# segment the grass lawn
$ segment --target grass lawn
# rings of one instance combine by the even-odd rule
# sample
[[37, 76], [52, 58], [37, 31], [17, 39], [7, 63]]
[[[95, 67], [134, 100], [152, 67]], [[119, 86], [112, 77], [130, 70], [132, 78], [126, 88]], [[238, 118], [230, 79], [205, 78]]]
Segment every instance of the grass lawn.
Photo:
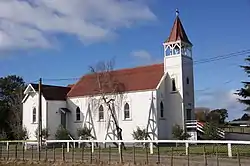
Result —
[[[215, 145], [207, 144], [205, 145], [190, 145], [189, 148], [189, 154], [192, 155], [203, 155], [205, 149], [206, 154], [209, 155], [215, 155], [217, 151], [217, 153], [221, 156], [227, 156], [228, 154], [228, 149], [227, 145]], [[181, 145], [177, 146], [159, 146], [159, 150], [160, 155], [172, 155], [177, 156], [181, 156], [186, 155], [186, 147]], [[233, 156], [237, 156], [237, 150], [241, 156], [250, 156], [250, 145], [232, 145], [232, 152]], [[126, 147], [126, 150], [122, 150], [123, 153], [134, 154], [132, 153], [139, 154], [145, 154], [146, 152], [150, 153], [150, 149], [148, 147], [147, 149], [142, 147]], [[101, 147], [95, 147], [94, 152], [95, 153], [119, 153], [118, 148], [114, 147], [109, 148], [108, 146], [107, 148]], [[83, 150], [85, 154], [91, 152], [91, 146], [82, 148], [83, 147], [79, 148], [78, 147], [77, 145], [76, 148], [69, 148], [71, 153], [73, 149], [75, 153], [82, 153]], [[23, 149], [22, 145], [16, 145], [18, 146], [11, 144], [13, 145], [9, 145], [9, 149], [10, 153], [15, 153], [16, 150], [17, 152], [18, 153], [23, 153]], [[62, 147], [58, 147], [54, 149], [56, 154], [57, 153], [62, 153]], [[2, 146], [2, 153], [7, 153], [6, 146]], [[158, 154], [158, 147], [153, 147], [154, 154]], [[48, 148], [47, 147], [47, 152], [52, 152], [53, 148], [52, 147]], [[32, 149], [26, 149], [28, 150], [24, 152], [26, 153], [32, 153]], [[33, 148], [33, 153], [37, 153], [37, 148]], [[67, 149], [65, 146], [64, 150], [66, 154]], [[43, 147], [42, 151], [44, 152], [46, 151]]]

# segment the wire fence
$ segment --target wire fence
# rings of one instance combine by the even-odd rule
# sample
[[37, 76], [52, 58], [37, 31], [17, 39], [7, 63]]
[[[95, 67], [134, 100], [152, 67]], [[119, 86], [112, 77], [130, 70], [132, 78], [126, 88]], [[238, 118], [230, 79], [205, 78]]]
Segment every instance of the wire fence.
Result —
[[250, 157], [250, 142], [246, 141], [243, 142], [239, 141], [230, 142], [224, 141], [180, 141], [158, 141], [154, 142], [146, 141], [139, 141], [133, 142], [131, 141], [125, 142], [125, 147], [121, 146], [120, 142], [118, 142], [118, 146], [111, 142], [86, 141], [76, 142], [76, 140], [72, 141], [65, 140], [65, 141], [54, 140], [52, 141], [47, 141], [42, 147], [40, 151], [38, 149], [36, 143], [22, 142], [0, 142], [0, 161], [31, 161], [54, 162], [81, 163], [92, 164], [103, 164], [112, 165], [115, 163], [120, 163], [143, 164], [145, 165], [160, 164], [175, 166], [184, 165], [190, 166], [195, 165], [214, 165], [219, 166], [223, 165], [227, 166], [244, 165], [249, 165]]

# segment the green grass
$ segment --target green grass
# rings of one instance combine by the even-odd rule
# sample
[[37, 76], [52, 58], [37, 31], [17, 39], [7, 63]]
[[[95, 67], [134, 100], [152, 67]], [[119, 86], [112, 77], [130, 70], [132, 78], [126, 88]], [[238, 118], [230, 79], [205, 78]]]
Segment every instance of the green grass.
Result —
[[[227, 156], [228, 154], [228, 150], [227, 145], [211, 145], [205, 144], [207, 145], [190, 145], [189, 150], [190, 155], [203, 155], [205, 149], [206, 154], [209, 155], [214, 155], [217, 153], [221, 156]], [[166, 147], [160, 146], [159, 149], [160, 154], [165, 155], [171, 155], [172, 153], [176, 156], [177, 155], [181, 156], [186, 155], [186, 147], [184, 146], [170, 146]], [[232, 152], [233, 156], [236, 156], [238, 150], [242, 157], [243, 156], [250, 156], [250, 145], [232, 145]], [[126, 150], [123, 150], [123, 153], [133, 154], [135, 150], [136, 155], [137, 154], [144, 154], [146, 153], [146, 149], [141, 147], [134, 147], [136, 148], [131, 147], [127, 147]], [[95, 147], [94, 152], [95, 153], [105, 153], [109, 153], [109, 152], [113, 154], [118, 152], [118, 148], [114, 147], [110, 148], [101, 148]], [[85, 153], [90, 153], [91, 151], [91, 147], [79, 148], [76, 145], [76, 149], [70, 148], [71, 153], [73, 149], [75, 153], [81, 153], [83, 149]], [[17, 151], [18, 153], [22, 153], [23, 150], [22, 145], [17, 145], [17, 150], [15, 145], [10, 145], [9, 147], [9, 151], [13, 153], [13, 152]], [[62, 148], [55, 148], [55, 152], [58, 153], [62, 153]], [[158, 151], [158, 148], [154, 146], [153, 150], [156, 155]], [[6, 154], [6, 146], [2, 146], [2, 152], [3, 150]], [[47, 151], [52, 153], [53, 149], [54, 148], [48, 148]], [[35, 153], [38, 151], [34, 147], [33, 152]], [[29, 149], [28, 150], [24, 152], [26, 153], [27, 151], [30, 152], [33, 150]], [[66, 146], [64, 149], [65, 154], [67, 150]], [[149, 154], [150, 150], [148, 147], [147, 151]], [[46, 149], [42, 149], [43, 152]]]

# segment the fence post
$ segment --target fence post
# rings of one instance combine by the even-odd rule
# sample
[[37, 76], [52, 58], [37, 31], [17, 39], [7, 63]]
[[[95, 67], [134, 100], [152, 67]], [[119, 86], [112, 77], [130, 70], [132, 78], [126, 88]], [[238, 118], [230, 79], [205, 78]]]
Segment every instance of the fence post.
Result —
[[91, 150], [91, 153], [94, 153], [94, 142], [91, 142], [91, 148], [92, 146]]
[[62, 143], [62, 157], [63, 163], [65, 160], [65, 154], [64, 149], [64, 145]]
[[27, 142], [24, 143], [25, 149], [26, 152], [27, 150]]
[[150, 154], [153, 154], [153, 142], [150, 142]]
[[17, 143], [15, 146], [15, 160], [17, 160]]
[[171, 147], [171, 166], [173, 166], [173, 147]]
[[185, 144], [186, 150], [186, 155], [188, 155], [189, 151], [188, 153], [189, 147], [189, 143], [187, 141]]
[[2, 158], [2, 144], [0, 142], [0, 161]]
[[240, 155], [238, 147], [237, 149], [237, 153], [238, 165], [241, 166]]
[[69, 146], [70, 148], [69, 144], [70, 145], [68, 141], [67, 143], [67, 152], [71, 151], [70, 150]]
[[121, 143], [119, 141], [118, 146], [118, 151], [120, 155], [121, 152]]
[[135, 148], [135, 144], [133, 144], [133, 160], [134, 166], [136, 164], [135, 157], [135, 151], [136, 153]]
[[231, 143], [228, 143], [228, 157], [232, 157], [232, 152]]
[[8, 152], [9, 148], [9, 142], [7, 140], [6, 145], [6, 149]]

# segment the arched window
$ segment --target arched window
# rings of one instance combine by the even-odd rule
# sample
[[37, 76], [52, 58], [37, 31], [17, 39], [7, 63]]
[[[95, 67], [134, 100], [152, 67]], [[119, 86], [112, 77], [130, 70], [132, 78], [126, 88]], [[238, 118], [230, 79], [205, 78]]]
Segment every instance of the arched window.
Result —
[[102, 104], [99, 108], [99, 120], [103, 120], [104, 118], [104, 110]]
[[187, 76], [186, 80], [186, 84], [189, 84], [189, 78]]
[[164, 106], [162, 100], [160, 103], [160, 116], [161, 118], [164, 117]]
[[176, 91], [176, 83], [174, 77], [172, 80], [172, 91]]
[[130, 110], [129, 105], [127, 102], [124, 106], [124, 119], [129, 119], [130, 117]]
[[32, 120], [34, 124], [37, 120], [37, 112], [35, 106], [32, 111]]
[[81, 115], [80, 108], [78, 106], [76, 109], [76, 121], [80, 121], [81, 117]]

